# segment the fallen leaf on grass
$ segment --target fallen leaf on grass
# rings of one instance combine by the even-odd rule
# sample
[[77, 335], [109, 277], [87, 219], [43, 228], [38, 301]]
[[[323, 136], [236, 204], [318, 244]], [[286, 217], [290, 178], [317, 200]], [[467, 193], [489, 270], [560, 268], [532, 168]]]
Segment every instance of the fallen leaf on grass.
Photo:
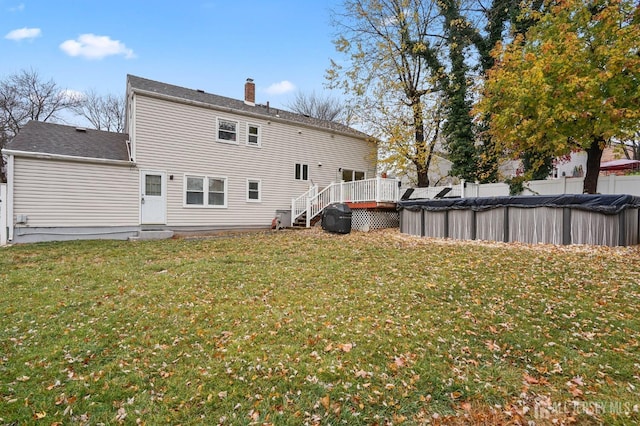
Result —
[[485, 344], [489, 350], [494, 351], [500, 351], [500, 346], [495, 343], [497, 342], [493, 341], [485, 341]]
[[342, 351], [346, 353], [348, 353], [352, 350], [353, 346], [353, 344], [349, 343], [345, 343], [347, 344], [342, 344], [337, 347]]
[[529, 384], [539, 384], [540, 382], [538, 379], [526, 373], [523, 375], [525, 382]]
[[571, 384], [569, 387], [568, 391], [572, 394], [573, 397], [580, 397], [583, 395], [583, 391], [580, 389], [575, 385]]
[[127, 416], [127, 413], [123, 406], [120, 408], [119, 408], [115, 417], [117, 422], [123, 422]]
[[368, 378], [372, 376], [373, 374], [369, 372], [367, 372], [363, 370], [358, 370], [360, 371], [356, 371], [355, 376], [358, 378]]
[[581, 377], [579, 376], [577, 376], [572, 379], [571, 378], [571, 382], [578, 386], [584, 386], [584, 383]]
[[327, 395], [319, 399], [321, 404], [325, 409], [326, 410], [328, 410], [330, 405], [330, 399], [329, 395]]

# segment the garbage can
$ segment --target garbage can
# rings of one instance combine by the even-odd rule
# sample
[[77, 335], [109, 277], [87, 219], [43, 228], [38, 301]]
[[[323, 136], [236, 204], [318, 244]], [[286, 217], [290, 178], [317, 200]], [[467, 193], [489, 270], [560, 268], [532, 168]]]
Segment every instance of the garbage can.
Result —
[[325, 208], [322, 218], [322, 229], [329, 232], [347, 234], [351, 232], [352, 218], [352, 212], [349, 206], [343, 203], [334, 203]]

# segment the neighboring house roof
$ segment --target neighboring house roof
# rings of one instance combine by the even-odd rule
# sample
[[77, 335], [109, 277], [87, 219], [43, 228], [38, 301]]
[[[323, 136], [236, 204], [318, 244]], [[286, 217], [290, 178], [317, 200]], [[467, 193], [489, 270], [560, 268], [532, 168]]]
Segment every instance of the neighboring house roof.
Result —
[[20, 131], [6, 146], [7, 150], [90, 158], [130, 161], [127, 145], [128, 135], [123, 133], [116, 133], [37, 121], [29, 121]]
[[247, 105], [244, 101], [217, 95], [198, 90], [186, 88], [130, 75], [127, 75], [128, 84], [134, 91], [152, 93], [162, 96], [175, 98], [190, 102], [194, 102], [211, 106], [215, 108], [230, 109], [235, 111], [263, 117], [265, 119], [278, 120], [340, 132], [363, 138], [370, 138], [367, 134], [342, 124], [330, 121], [317, 119], [309, 116], [295, 113], [261, 104]]
[[628, 170], [640, 169], [640, 161], [636, 160], [623, 159], [619, 159], [615, 160], [601, 163], [600, 168], [601, 171]]

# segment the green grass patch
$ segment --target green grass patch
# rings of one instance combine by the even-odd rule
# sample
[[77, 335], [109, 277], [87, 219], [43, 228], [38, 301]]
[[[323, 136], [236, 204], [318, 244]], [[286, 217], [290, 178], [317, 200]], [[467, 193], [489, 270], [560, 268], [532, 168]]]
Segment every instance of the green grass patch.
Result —
[[289, 231], [216, 239], [145, 242], [89, 241], [23, 245], [0, 249], [0, 423], [85, 424], [365, 424], [505, 422], [519, 420], [600, 422], [626, 424], [640, 421], [640, 320], [636, 311], [640, 302], [640, 248], [530, 246], [425, 240], [389, 231], [341, 236], [312, 231]]

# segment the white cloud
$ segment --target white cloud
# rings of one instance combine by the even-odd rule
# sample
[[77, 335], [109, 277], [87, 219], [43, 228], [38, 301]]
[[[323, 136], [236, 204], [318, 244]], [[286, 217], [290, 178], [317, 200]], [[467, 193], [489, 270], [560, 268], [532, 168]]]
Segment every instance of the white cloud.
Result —
[[79, 56], [89, 59], [101, 59], [107, 56], [117, 55], [121, 55], [128, 59], [135, 58], [133, 50], [128, 48], [118, 40], [113, 40], [108, 36], [100, 36], [92, 34], [82, 34], [75, 40], [67, 40], [60, 44], [60, 49], [70, 56], [74, 57]]
[[11, 6], [8, 10], [11, 12], [21, 12], [25, 9], [25, 5], [24, 3], [20, 3], [19, 5], [12, 7]]
[[41, 36], [41, 28], [24, 28], [18, 29], [10, 31], [9, 33], [5, 35], [5, 39], [20, 41], [26, 39], [32, 39]]
[[70, 101], [81, 101], [85, 99], [86, 98], [86, 94], [84, 92], [71, 89], [65, 89], [60, 92], [60, 96], [65, 100]]
[[296, 88], [294, 84], [286, 80], [270, 85], [265, 91], [265, 92], [271, 95], [280, 95], [294, 91]]

